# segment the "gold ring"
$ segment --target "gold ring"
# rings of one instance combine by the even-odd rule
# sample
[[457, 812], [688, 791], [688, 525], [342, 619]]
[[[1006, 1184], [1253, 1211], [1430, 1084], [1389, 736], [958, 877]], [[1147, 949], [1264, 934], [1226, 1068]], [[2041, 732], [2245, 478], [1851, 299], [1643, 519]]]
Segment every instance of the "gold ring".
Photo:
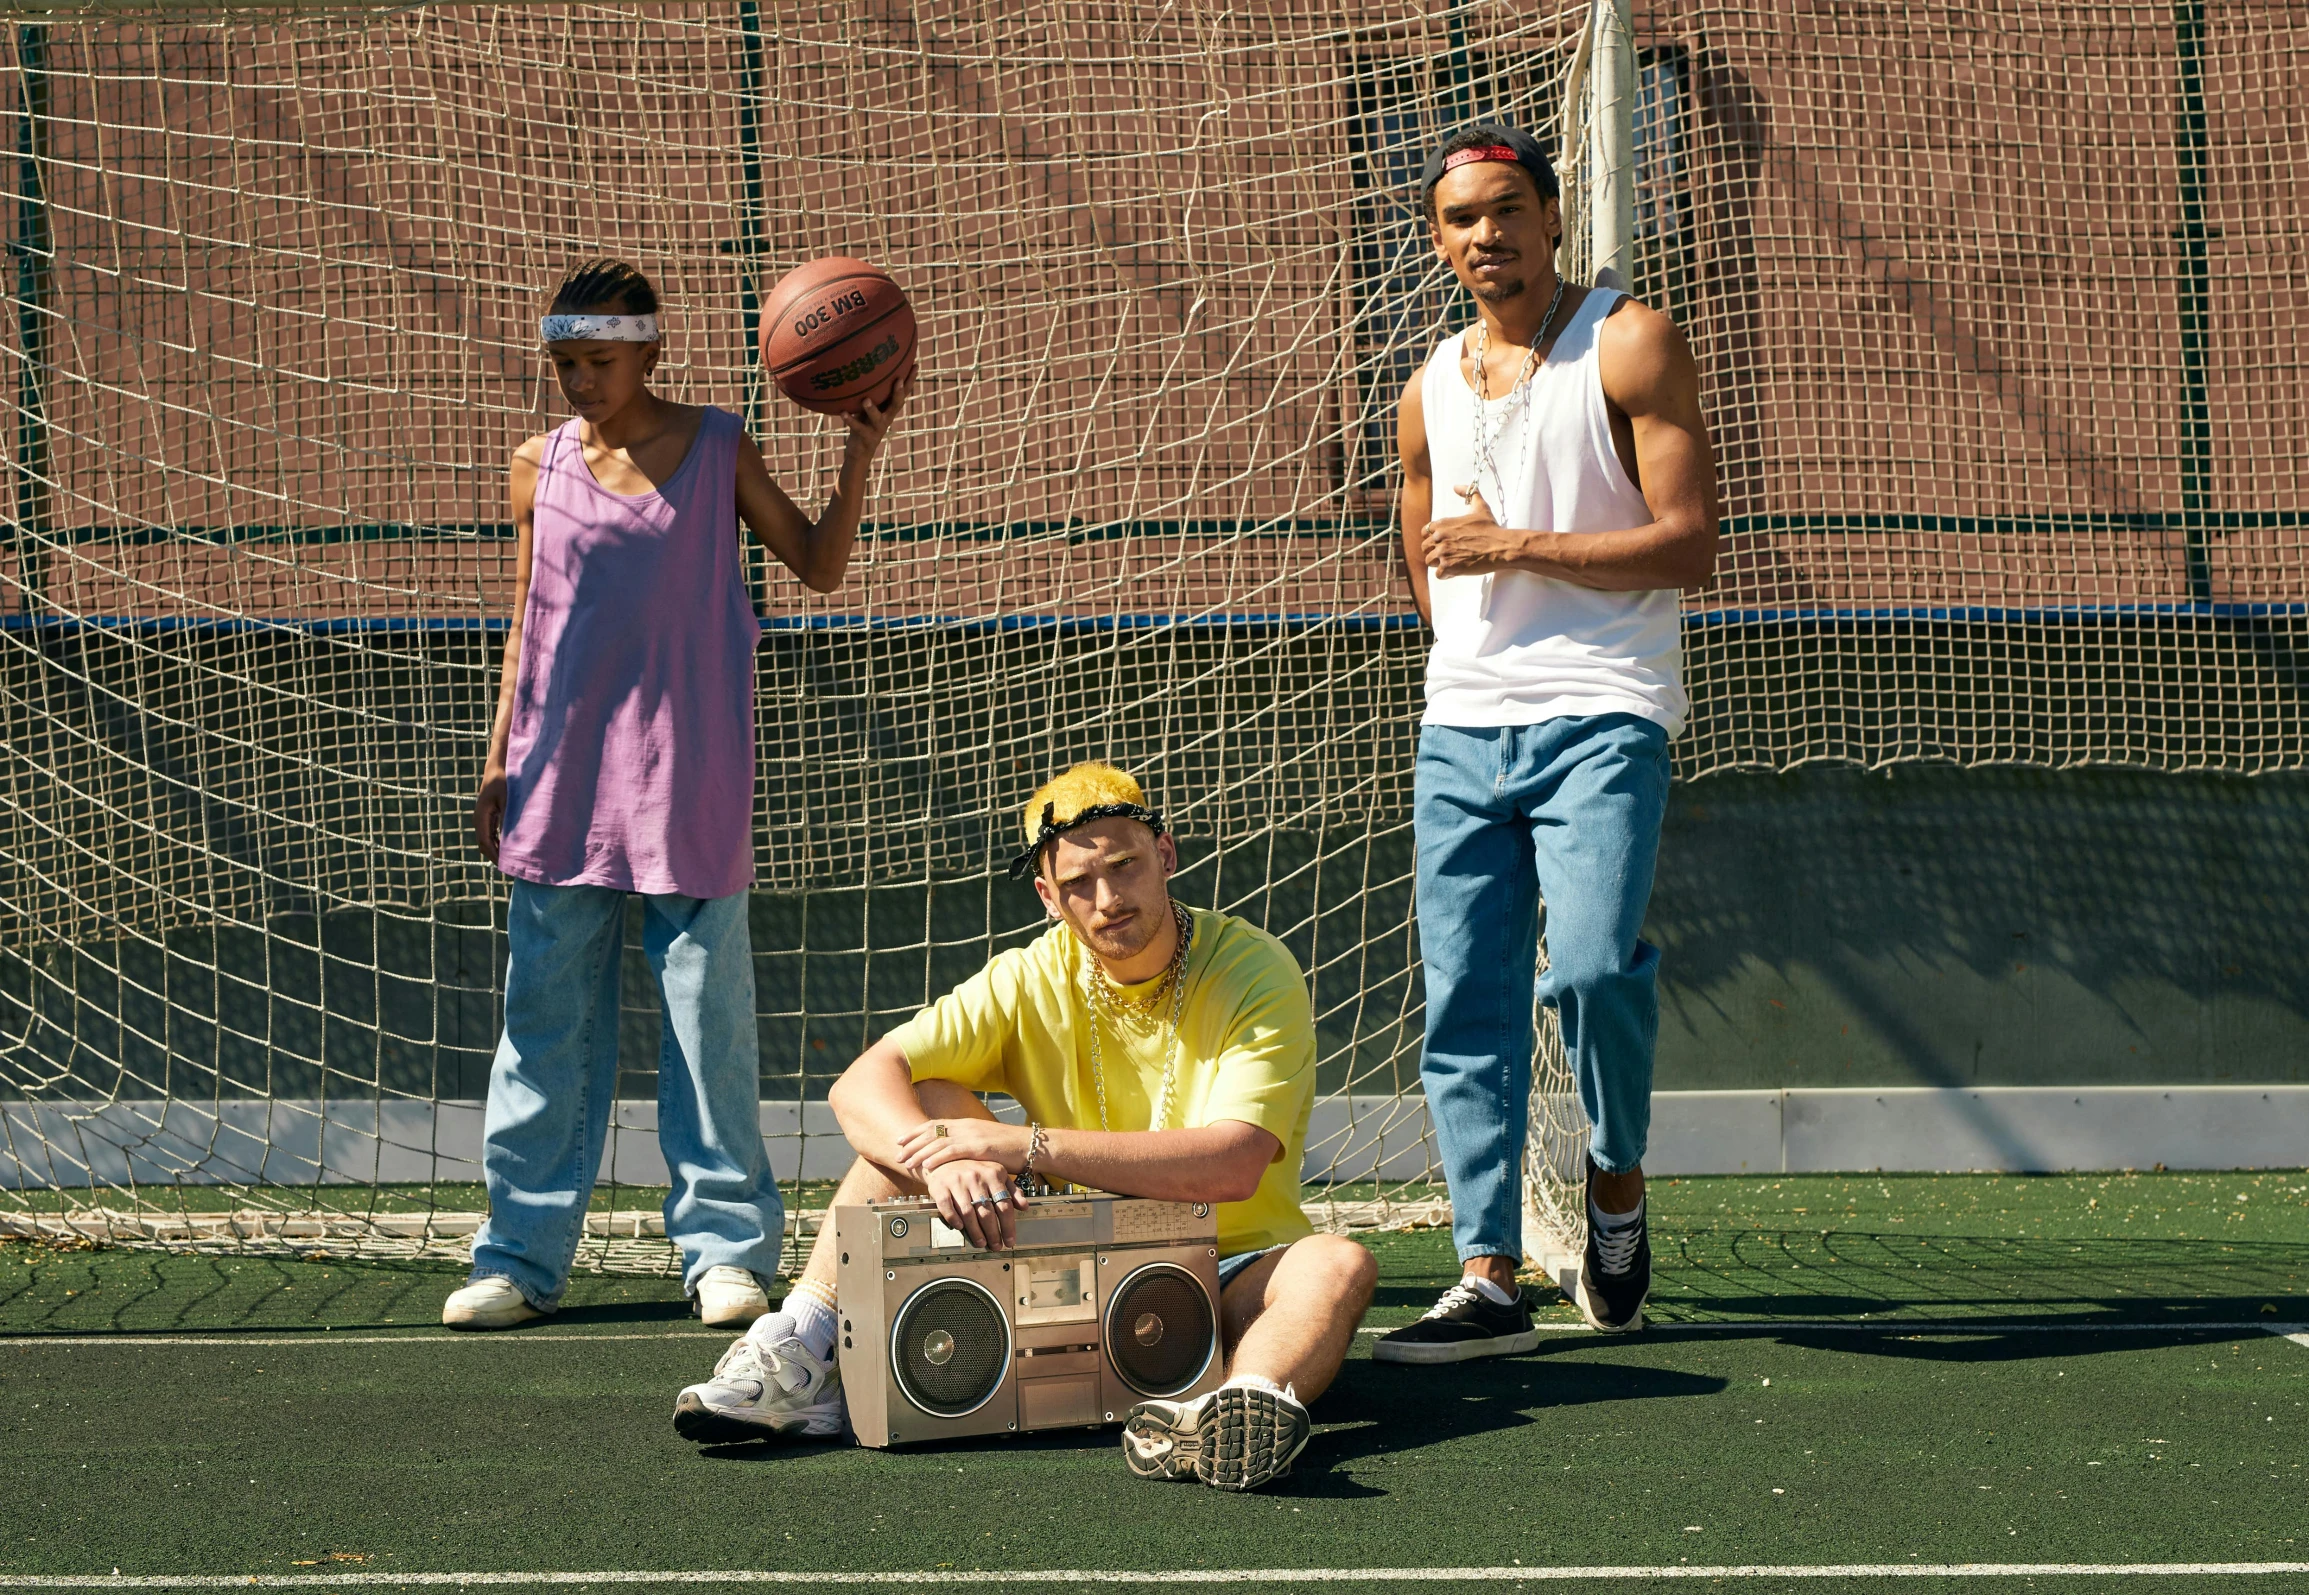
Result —
[[947, 1138], [949, 1134], [948, 1125], [942, 1121], [935, 1123], [934, 1138]]

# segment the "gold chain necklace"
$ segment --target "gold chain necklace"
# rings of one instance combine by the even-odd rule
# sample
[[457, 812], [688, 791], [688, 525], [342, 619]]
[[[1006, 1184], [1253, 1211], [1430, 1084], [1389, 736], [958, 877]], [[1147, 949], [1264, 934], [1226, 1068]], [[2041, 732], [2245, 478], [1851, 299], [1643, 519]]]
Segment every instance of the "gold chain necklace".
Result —
[[[1162, 1129], [1168, 1112], [1180, 1047], [1179, 1025], [1186, 986], [1185, 973], [1193, 932], [1192, 916], [1180, 905], [1171, 904], [1176, 934], [1174, 952], [1163, 981], [1170, 987], [1169, 1040], [1165, 1048], [1163, 1074], [1150, 1129]], [[1126, 1003], [1092, 954], [1087, 961], [1090, 1050], [1102, 1132], [1110, 1129], [1099, 1032], [1101, 1011], [1119, 1016]], [[1150, 1000], [1159, 1001], [1163, 990], [1160, 985]]]

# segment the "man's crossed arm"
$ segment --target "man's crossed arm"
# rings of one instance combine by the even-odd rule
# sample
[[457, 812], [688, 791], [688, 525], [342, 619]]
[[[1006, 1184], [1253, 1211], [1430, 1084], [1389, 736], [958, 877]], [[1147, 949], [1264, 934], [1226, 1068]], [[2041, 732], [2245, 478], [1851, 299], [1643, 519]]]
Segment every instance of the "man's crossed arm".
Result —
[[[1030, 1147], [1028, 1127], [995, 1121], [972, 1099], [973, 1114], [935, 1117], [925, 1109], [902, 1050], [887, 1037], [863, 1053], [830, 1091], [830, 1102], [854, 1151], [870, 1161], [924, 1183], [944, 1218], [981, 1246], [1007, 1246], [1012, 1239], [1018, 1203], [1013, 1182], [1023, 1169]], [[1245, 1122], [1228, 1120], [1204, 1127], [1155, 1131], [1103, 1131], [1045, 1128], [1044, 1149], [1035, 1172], [1073, 1184], [1128, 1196], [1217, 1203], [1248, 1199], [1282, 1148], [1274, 1134]]]
[[1713, 455], [1699, 401], [1698, 367], [1684, 336], [1669, 318], [1631, 300], [1622, 302], [1604, 322], [1599, 347], [1600, 378], [1608, 403], [1627, 424], [1634, 479], [1653, 517], [1646, 525], [1578, 534], [1502, 526], [1473, 484], [1445, 483], [1459, 512], [1439, 518], [1426, 433], [1421, 376], [1414, 374], [1400, 401], [1398, 439], [1404, 475], [1401, 514], [1413, 594], [1421, 616], [1432, 622], [1428, 578], [1521, 570], [1601, 591], [1634, 591], [1702, 587], [1713, 576], [1720, 519]]

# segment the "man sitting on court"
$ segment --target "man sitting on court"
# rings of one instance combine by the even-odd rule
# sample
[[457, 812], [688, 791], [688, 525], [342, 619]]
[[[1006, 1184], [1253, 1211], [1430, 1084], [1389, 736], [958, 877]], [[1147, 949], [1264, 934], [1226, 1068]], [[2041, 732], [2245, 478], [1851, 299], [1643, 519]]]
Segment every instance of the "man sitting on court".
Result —
[[[1128, 1196], [1217, 1203], [1226, 1384], [1191, 1401], [1144, 1401], [1124, 1424], [1123, 1456], [1134, 1475], [1253, 1490], [1286, 1473], [1310, 1433], [1306, 1404], [1332, 1382], [1373, 1290], [1375, 1262], [1356, 1242], [1314, 1233], [1298, 1205], [1299, 1175], [1313, 1097], [1315, 1044], [1309, 992], [1290, 952], [1270, 934], [1230, 915], [1174, 905], [1168, 891], [1177, 849], [1135, 779], [1108, 764], [1081, 764], [1038, 790], [1025, 811], [1027, 847], [1011, 868], [1029, 870], [1053, 926], [1031, 944], [1009, 951], [866, 1051], [834, 1085], [829, 1101], [858, 1157], [833, 1200], [844, 1205], [928, 1192], [947, 1221], [990, 1250], [1009, 1244], [1029, 1175]], [[836, 1260], [827, 1224], [783, 1310], [761, 1318], [722, 1357], [711, 1379], [679, 1393], [674, 1425], [696, 1442], [835, 1436], [845, 1429], [836, 1346]], [[1008, 1093], [1026, 1110], [1026, 1125], [999, 1123], [974, 1093]]]

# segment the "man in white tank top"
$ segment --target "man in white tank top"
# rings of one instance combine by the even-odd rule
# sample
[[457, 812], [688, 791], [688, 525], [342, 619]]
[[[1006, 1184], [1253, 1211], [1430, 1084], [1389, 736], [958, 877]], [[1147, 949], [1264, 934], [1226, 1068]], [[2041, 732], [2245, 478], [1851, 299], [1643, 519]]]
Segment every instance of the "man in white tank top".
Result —
[[1589, 1240], [1579, 1298], [1596, 1328], [1639, 1328], [1650, 1268], [1642, 1179], [1657, 1020], [1657, 950], [1641, 941], [1670, 772], [1666, 745], [1684, 721], [1676, 593], [1712, 575], [1719, 509], [1694, 360], [1672, 321], [1610, 289], [1563, 283], [1553, 266], [1562, 226], [1555, 175], [1537, 143], [1510, 128], [1483, 124], [1454, 136], [1430, 158], [1422, 183], [1436, 251], [1476, 299], [1477, 323], [1445, 339], [1401, 398], [1402, 520], [1414, 593], [1434, 632], [1415, 778], [1418, 920], [1426, 983], [1425, 1092], [1450, 1186], [1462, 1278], [1424, 1319], [1377, 1342], [1380, 1360], [1441, 1363], [1531, 1349], [1538, 1337], [1516, 1281], [1539, 917], [1544, 901], [1548, 962], [1537, 995], [1555, 1008], [1593, 1132], [1588, 1155]]

